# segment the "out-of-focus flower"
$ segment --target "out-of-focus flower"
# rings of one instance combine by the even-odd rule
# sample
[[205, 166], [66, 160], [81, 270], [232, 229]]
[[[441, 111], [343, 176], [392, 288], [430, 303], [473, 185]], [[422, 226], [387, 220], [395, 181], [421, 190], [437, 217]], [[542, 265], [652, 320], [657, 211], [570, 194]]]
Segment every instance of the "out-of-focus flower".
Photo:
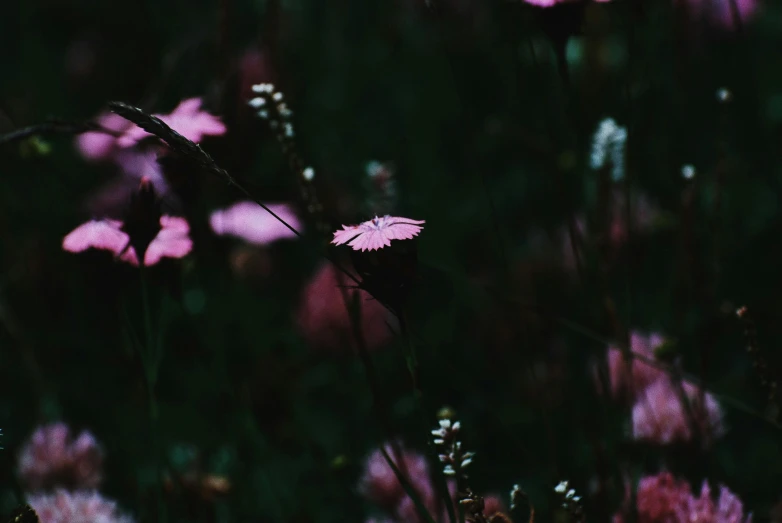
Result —
[[71, 492], [59, 489], [52, 493], [46, 494], [42, 493], [28, 496], [27, 501], [37, 513], [41, 523], [133, 523], [133, 519], [129, 516], [121, 513], [118, 508], [116, 502], [106, 499], [96, 492], [92, 491], [79, 491]]
[[[83, 133], [76, 138], [76, 144], [79, 151], [85, 159], [94, 161], [105, 160], [109, 159], [118, 150], [117, 141], [118, 137], [105, 132], [95, 131]], [[116, 132], [118, 134], [123, 133], [134, 125], [129, 121], [115, 113], [104, 113], [98, 116], [96, 123], [107, 130]]]
[[625, 146], [627, 138], [627, 129], [618, 125], [612, 118], [607, 118], [601, 121], [593, 137], [592, 148], [590, 163], [592, 169], [602, 169], [610, 162], [613, 181], [620, 181], [624, 176], [625, 152]]
[[633, 439], [665, 444], [689, 441], [694, 437], [689, 422], [694, 422], [699, 433], [707, 438], [720, 437], [724, 432], [721, 409], [715, 398], [710, 394], [687, 382], [682, 382], [682, 388], [689, 404], [689, 410], [683, 403], [670, 379], [666, 377], [660, 379], [649, 386], [642, 392], [638, 394], [638, 398], [632, 410]]
[[[743, 505], [739, 498], [724, 485], [720, 485], [720, 494], [715, 505], [707, 480], [703, 482], [700, 497], [695, 497], [686, 481], [674, 478], [668, 471], [656, 475], [644, 477], [639, 481], [636, 498], [636, 505], [639, 523], [750, 523], [751, 515], [744, 516]], [[624, 519], [620, 513], [614, 517], [614, 523], [621, 523]]]
[[347, 244], [355, 250], [375, 250], [389, 246], [392, 240], [401, 240], [412, 239], [424, 228], [420, 225], [425, 223], [425, 220], [414, 220], [386, 215], [380, 218], [376, 217], [358, 225], [349, 226], [343, 225], [343, 230], [334, 232], [334, 238], [331, 243], [338, 245]]
[[[134, 248], [130, 244], [130, 237], [122, 230], [123, 222], [116, 220], [109, 220], [92, 220], [81, 225], [66, 236], [63, 241], [63, 249], [70, 252], [82, 252], [88, 249], [92, 248], [110, 251], [122, 260], [136, 266], [140, 264]], [[192, 241], [189, 237], [189, 226], [186, 220], [180, 217], [160, 216], [160, 230], [148, 246], [144, 258], [145, 267], [157, 264], [163, 258], [181, 258], [187, 255], [192, 249]]]
[[[266, 245], [281, 239], [293, 238], [297, 237], [291, 230], [256, 203], [249, 201], [241, 201], [225, 209], [214, 211], [210, 217], [210, 224], [213, 231], [217, 234], [237, 237], [255, 245]], [[267, 207], [295, 229], [300, 230], [301, 223], [291, 207], [286, 204], [267, 204]]]
[[[366, 497], [380, 506], [389, 510], [396, 506], [406, 494], [396, 475], [386, 460], [381, 450], [377, 449], [367, 457], [364, 467], [364, 471], [359, 483], [359, 491]], [[407, 450], [402, 449], [401, 462], [395, 454], [392, 445], [386, 444], [384, 448], [399, 469], [403, 472], [410, 483], [423, 497], [427, 494], [426, 489], [430, 489], [430, 482], [428, 465], [424, 456]]]
[[357, 289], [341, 289], [340, 286], [347, 286], [353, 282], [346, 277], [342, 278], [333, 265], [328, 264], [321, 267], [304, 290], [297, 315], [297, 322], [305, 338], [311, 345], [336, 349], [348, 348], [355, 345], [350, 316], [343, 298], [343, 292], [347, 293], [349, 303], [356, 295], [360, 303], [361, 331], [368, 348], [372, 349], [382, 346], [392, 338], [387, 323], [393, 319], [385, 307], [375, 300], [365, 291]]
[[[221, 119], [201, 109], [202, 102], [200, 98], [191, 98], [183, 101], [168, 115], [159, 114], [153, 115], [159, 118], [173, 129], [186, 138], [197, 143], [201, 141], [204, 136], [218, 136], [226, 133], [226, 128]], [[116, 140], [119, 147], [131, 147], [146, 137], [151, 136], [148, 132], [134, 125]]]
[[[663, 371], [637, 358], [632, 358], [630, 365], [631, 371], [628, 375], [628, 368], [622, 350], [616, 347], [609, 347], [607, 355], [611, 393], [615, 398], [624, 393], [633, 400], [638, 393], [665, 375]], [[645, 335], [638, 332], [632, 332], [630, 336], [630, 348], [632, 352], [650, 359], [655, 359], [654, 350], [664, 344], [665, 340], [662, 335], [655, 333]]]
[[[696, 18], [706, 19], [728, 30], [732, 30], [736, 28], [735, 20], [733, 16], [731, 4], [734, 0], [687, 0], [688, 7]], [[745, 22], [755, 14], [759, 6], [757, 0], [735, 0], [741, 21]]]
[[96, 488], [102, 479], [103, 452], [92, 434], [84, 430], [74, 441], [71, 435], [69, 427], [63, 423], [55, 423], [39, 427], [23, 447], [19, 455], [18, 470], [22, 483], [30, 490], [62, 486], [72, 488]]

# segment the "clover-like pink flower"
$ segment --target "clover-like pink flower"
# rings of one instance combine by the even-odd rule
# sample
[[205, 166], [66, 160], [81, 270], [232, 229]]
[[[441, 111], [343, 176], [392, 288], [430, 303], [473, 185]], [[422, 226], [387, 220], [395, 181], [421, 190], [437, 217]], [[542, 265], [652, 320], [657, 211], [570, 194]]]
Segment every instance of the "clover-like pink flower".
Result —
[[[82, 252], [91, 248], [110, 251], [122, 260], [135, 266], [139, 265], [138, 257], [134, 249], [130, 244], [130, 238], [122, 229], [122, 221], [105, 219], [106, 220], [92, 220], [81, 225], [66, 236], [63, 241], [63, 249], [70, 252]], [[161, 228], [156, 237], [152, 240], [147, 249], [144, 258], [145, 267], [157, 264], [163, 258], [182, 258], [192, 251], [192, 241], [189, 236], [189, 226], [186, 220], [180, 217], [161, 216], [160, 221]]]
[[[743, 505], [740, 499], [724, 485], [720, 485], [720, 494], [715, 503], [708, 482], [704, 480], [699, 497], [695, 497], [686, 481], [676, 478], [668, 472], [663, 472], [656, 475], [644, 477], [639, 481], [636, 498], [637, 519], [638, 523], [751, 523], [751, 514], [745, 517]], [[620, 513], [614, 517], [614, 523], [621, 523], [625, 520]]]
[[[200, 142], [204, 136], [217, 136], [226, 133], [226, 127], [220, 119], [201, 109], [202, 102], [200, 98], [191, 98], [181, 102], [170, 114], [166, 115], [159, 114], [153, 115], [159, 118], [184, 137], [196, 143]], [[148, 132], [134, 125], [118, 138], [117, 143], [120, 147], [131, 147], [146, 137], [151, 135]]]
[[343, 225], [343, 230], [334, 232], [334, 238], [331, 243], [337, 245], [347, 244], [357, 251], [376, 250], [389, 246], [392, 240], [402, 240], [411, 239], [418, 235], [422, 229], [421, 225], [425, 223], [425, 220], [416, 220], [386, 215], [355, 225], [349, 226]]
[[[214, 211], [210, 217], [210, 224], [212, 229], [216, 234], [236, 237], [256, 245], [266, 245], [281, 239], [293, 238], [297, 237], [291, 230], [256, 203], [249, 201], [241, 201], [225, 209]], [[300, 230], [301, 223], [291, 207], [286, 204], [267, 204], [267, 207], [295, 229]]]
[[[631, 400], [652, 383], [664, 376], [665, 372], [644, 361], [634, 357], [630, 363], [630, 374], [622, 350], [617, 347], [608, 347], [608, 363], [611, 392], [614, 398], [625, 392]], [[662, 335], [655, 333], [645, 335], [638, 332], [632, 332], [630, 336], [630, 349], [634, 354], [646, 357], [651, 360], [655, 359], [655, 349], [663, 345], [665, 341]]]
[[65, 423], [55, 423], [39, 427], [19, 452], [18, 470], [21, 481], [30, 491], [57, 486], [65, 486], [73, 488], [96, 488], [102, 479], [103, 452], [95, 438], [90, 432], [84, 431], [74, 440], [69, 428]]
[[[368, 499], [389, 510], [398, 505], [406, 495], [402, 486], [393, 470], [389, 465], [382, 453], [379, 449], [372, 452], [366, 460], [363, 474], [359, 483], [359, 491]], [[398, 461], [391, 444], [385, 444], [385, 450], [398, 467], [406, 476], [412, 487], [425, 497], [427, 492], [431, 490], [428, 465], [424, 456], [407, 450], [402, 449], [401, 461]]]
[[690, 422], [690, 413], [699, 433], [711, 438], [721, 436], [724, 432], [722, 411], [716, 399], [710, 394], [687, 382], [682, 382], [682, 387], [689, 405], [689, 410], [683, 403], [670, 379], [663, 377], [640, 393], [632, 411], [633, 439], [648, 441], [660, 444], [690, 441], [693, 437]]
[[44, 493], [27, 496], [27, 503], [36, 511], [41, 523], [133, 523], [133, 518], [120, 512], [116, 502], [112, 501], [93, 491], [79, 491], [71, 492], [59, 489], [52, 493]]

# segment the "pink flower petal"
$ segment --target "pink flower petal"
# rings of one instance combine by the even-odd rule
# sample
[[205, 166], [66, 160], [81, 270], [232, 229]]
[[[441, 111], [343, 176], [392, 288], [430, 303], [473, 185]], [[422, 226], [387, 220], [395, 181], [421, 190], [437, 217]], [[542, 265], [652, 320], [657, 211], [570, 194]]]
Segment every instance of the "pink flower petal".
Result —
[[128, 235], [120, 230], [122, 223], [115, 220], [92, 220], [81, 225], [66, 236], [63, 241], [63, 249], [70, 252], [81, 252], [91, 248], [106, 250], [110, 251], [117, 255], [122, 252], [128, 244], [129, 240]]
[[[183, 258], [192, 251], [192, 241], [189, 237], [189, 226], [186, 220], [180, 217], [162, 216], [160, 220], [161, 229], [148, 247], [144, 257], [145, 266], [152, 266], [160, 262], [162, 258]], [[137, 253], [131, 246], [126, 252], [121, 259], [135, 266], [139, 265]]]
[[[281, 239], [295, 238], [296, 236], [291, 230], [256, 203], [248, 201], [241, 201], [226, 209], [215, 211], [210, 217], [210, 225], [216, 234], [236, 237], [256, 245], [266, 245]], [[301, 230], [301, 223], [291, 207], [286, 204], [267, 204], [268, 208], [287, 223], [297, 230]]]
[[[94, 161], [103, 160], [110, 157], [117, 145], [117, 137], [107, 133], [101, 132], [88, 132], [80, 134], [76, 139], [76, 145], [83, 157], [86, 159]], [[101, 126], [109, 130], [119, 132], [124, 132], [134, 124], [114, 113], [104, 113], [97, 118], [97, 123]]]
[[[212, 136], [221, 135], [226, 132], [226, 127], [219, 118], [201, 110], [201, 98], [192, 98], [183, 101], [168, 115], [155, 115], [184, 137], [197, 143], [201, 141], [204, 136]], [[150, 134], [135, 125], [119, 138], [117, 142], [120, 147], [131, 147]]]

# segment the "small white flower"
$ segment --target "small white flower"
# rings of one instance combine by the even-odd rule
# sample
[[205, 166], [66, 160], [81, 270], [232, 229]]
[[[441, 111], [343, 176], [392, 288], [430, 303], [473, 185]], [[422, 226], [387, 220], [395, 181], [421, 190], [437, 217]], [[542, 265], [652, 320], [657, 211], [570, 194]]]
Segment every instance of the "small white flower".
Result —
[[263, 119], [267, 119], [269, 115], [267, 110], [261, 110], [258, 112], [258, 116]]
[[305, 180], [310, 181], [314, 178], [315, 174], [314, 168], [310, 167], [306, 167], [302, 172], [302, 176], [303, 176]]
[[568, 486], [568, 481], [561, 481], [554, 489], [554, 491], [558, 493], [563, 493], [567, 490]]
[[455, 431], [459, 431], [461, 427], [460, 423], [461, 422], [457, 421], [453, 424], [452, 430]]
[[285, 124], [285, 133], [286, 137], [291, 138], [293, 138], [294, 134], [293, 127], [290, 123], [286, 123], [288, 124]]
[[573, 498], [575, 495], [575, 491], [576, 490], [572, 489], [567, 492], [566, 497], [568, 499]]
[[580, 496], [574, 496], [573, 499], [573, 501], [577, 503], [580, 502], [581, 498]]
[[451, 421], [448, 419], [443, 419], [438, 421], [441, 428], [446, 429], [450, 429], [451, 427]]
[[282, 92], [278, 92], [280, 91], [276, 92], [275, 92], [272, 97], [274, 101], [279, 102], [283, 99], [283, 95]]
[[683, 178], [687, 180], [693, 179], [696, 173], [696, 170], [694, 166], [690, 164], [685, 164], [687, 165], [682, 166], [681, 173]]
[[592, 150], [590, 162], [591, 167], [596, 170], [604, 168], [610, 159], [612, 169], [612, 179], [619, 182], [624, 176], [624, 154], [627, 137], [627, 132], [626, 128], [619, 126], [612, 118], [608, 118], [601, 121], [593, 137]]
[[453, 476], [456, 474], [454, 469], [453, 468], [450, 464], [446, 464], [443, 470], [443, 473], [447, 476]]
[[718, 101], [723, 102], [728, 102], [732, 98], [732, 94], [731, 91], [726, 88], [722, 87], [724, 88], [719, 88], [716, 92], [716, 96]]
[[465, 468], [473, 462], [472, 458], [467, 458], [462, 461], [461, 466], [463, 468]]
[[257, 97], [250, 100], [249, 103], [250, 106], [256, 109], [259, 109], [265, 105], [266, 101], [263, 97]]
[[442, 445], [445, 443], [443, 439], [437, 438], [438, 439], [434, 439], [433, 442], [436, 445]]

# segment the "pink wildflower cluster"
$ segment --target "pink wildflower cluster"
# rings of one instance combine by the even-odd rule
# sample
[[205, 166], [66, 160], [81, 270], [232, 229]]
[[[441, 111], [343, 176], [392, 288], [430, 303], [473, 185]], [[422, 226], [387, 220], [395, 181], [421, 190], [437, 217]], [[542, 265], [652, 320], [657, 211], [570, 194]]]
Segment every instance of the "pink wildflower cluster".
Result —
[[423, 228], [421, 225], [425, 223], [425, 220], [415, 220], [387, 215], [382, 217], [376, 217], [359, 225], [343, 226], [343, 230], [334, 232], [334, 238], [331, 243], [338, 245], [347, 244], [357, 251], [377, 250], [390, 245], [392, 240], [402, 240], [411, 239], [418, 235]]
[[[632, 433], [634, 439], [663, 444], [691, 441], [694, 437], [693, 426], [704, 439], [721, 436], [724, 432], [722, 411], [714, 396], [690, 383], [681, 381], [681, 390], [664, 371], [636, 357], [632, 358], [629, 368], [620, 349], [612, 346], [608, 351], [608, 362], [611, 391], [615, 397], [621, 396], [633, 403], [632, 414]], [[631, 350], [635, 355], [651, 360], [655, 359], [654, 350], [663, 344], [664, 340], [658, 333], [647, 337], [634, 332], [631, 336]]]
[[105, 498], [99, 493], [92, 491], [82, 491], [72, 492], [59, 489], [52, 493], [41, 493], [28, 496], [27, 503], [36, 511], [41, 523], [133, 523], [133, 519], [129, 516], [121, 513], [118, 508], [116, 503]]
[[[119, 259], [135, 266], [139, 266], [139, 260], [134, 248], [130, 243], [130, 237], [123, 229], [123, 222], [116, 220], [105, 219], [101, 220], [92, 220], [81, 225], [66, 236], [63, 241], [63, 249], [70, 252], [82, 252], [92, 248], [111, 252]], [[192, 241], [189, 237], [189, 225], [182, 217], [160, 216], [160, 230], [149, 245], [144, 256], [144, 266], [156, 265], [163, 258], [181, 258], [187, 255], [192, 249]]]
[[39, 427], [20, 451], [18, 465], [19, 477], [28, 490], [36, 490], [57, 485], [65, 485], [76, 488], [96, 488], [102, 480], [103, 453], [94, 436], [86, 430], [73, 439], [68, 426], [63, 423], [55, 423]]
[[[366, 522], [418, 523], [422, 521], [412, 498], [408, 496], [389, 464], [379, 449], [372, 452], [367, 458], [359, 485], [359, 490], [364, 496], [386, 512], [390, 519], [371, 519]], [[447, 511], [431, 480], [429, 467], [425, 458], [420, 454], [401, 448], [401, 456], [396, 456], [392, 445], [386, 443], [385, 450], [415, 490], [429, 513], [434, 517], [435, 521], [444, 521], [448, 520]], [[484, 501], [485, 505], [484, 514], [491, 516], [503, 510], [503, 504], [497, 496], [487, 496]], [[455, 482], [449, 481], [448, 488], [455, 507], [456, 486]]]
[[[745, 517], [742, 501], [724, 485], [720, 485], [719, 494], [715, 502], [708, 482], [704, 480], [699, 496], [695, 496], [691, 491], [690, 486], [686, 481], [674, 478], [668, 471], [656, 475], [644, 477], [639, 481], [636, 497], [637, 522], [642, 523], [750, 523], [752, 518], [750, 514]], [[614, 523], [622, 523], [625, 518], [621, 513], [614, 516]]]
[[297, 315], [297, 322], [302, 333], [310, 345], [338, 350], [354, 346], [355, 340], [352, 330], [350, 316], [342, 292], [347, 294], [350, 304], [357, 292], [360, 303], [361, 329], [367, 347], [373, 349], [382, 346], [391, 339], [391, 332], [387, 324], [394, 320], [385, 307], [371, 297], [365, 290], [344, 288], [354, 283], [343, 275], [331, 264], [325, 264], [319, 269], [304, 289]]

